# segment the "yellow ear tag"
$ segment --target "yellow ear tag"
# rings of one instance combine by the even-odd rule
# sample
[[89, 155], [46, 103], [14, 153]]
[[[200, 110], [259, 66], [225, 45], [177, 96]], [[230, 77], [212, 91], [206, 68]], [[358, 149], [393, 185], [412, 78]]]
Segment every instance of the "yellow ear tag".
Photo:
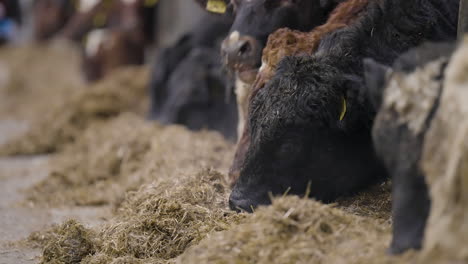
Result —
[[224, 14], [226, 11], [227, 7], [226, 3], [222, 0], [208, 0], [206, 7], [206, 10], [215, 13]]
[[345, 115], [347, 111], [347, 105], [346, 100], [343, 96], [342, 99], [342, 110], [340, 114], [339, 120], [342, 121], [345, 116]]
[[160, 1], [158, 0], [145, 0], [144, 2], [144, 6], [147, 7], [151, 7], [155, 5]]

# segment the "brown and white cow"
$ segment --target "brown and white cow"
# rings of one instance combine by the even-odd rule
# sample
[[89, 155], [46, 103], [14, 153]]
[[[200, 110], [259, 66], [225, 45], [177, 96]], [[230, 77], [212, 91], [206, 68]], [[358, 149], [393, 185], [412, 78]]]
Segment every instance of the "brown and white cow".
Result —
[[[154, 38], [153, 32], [156, 12], [156, 2], [152, 2], [148, 5], [149, 1], [137, 0], [122, 0], [109, 2], [104, 0], [81, 0], [84, 2], [89, 1], [86, 5], [81, 8], [77, 15], [63, 32], [63, 36], [75, 40], [84, 39], [83, 58], [83, 68], [87, 81], [95, 81], [100, 79], [109, 72], [124, 65], [140, 65], [144, 63], [145, 59], [145, 47], [152, 42]], [[88, 32], [85, 38], [82, 34]]]

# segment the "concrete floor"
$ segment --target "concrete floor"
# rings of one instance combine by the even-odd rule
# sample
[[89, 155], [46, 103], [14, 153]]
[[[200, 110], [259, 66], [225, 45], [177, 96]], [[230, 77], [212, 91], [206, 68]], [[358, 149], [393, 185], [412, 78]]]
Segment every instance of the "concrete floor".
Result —
[[[48, 174], [48, 162], [49, 158], [46, 156], [34, 156], [30, 157], [22, 157], [0, 158], [0, 264], [38, 263], [40, 259], [40, 249], [29, 248], [22, 243], [15, 243], [27, 238], [31, 232], [42, 230], [49, 227], [55, 223], [61, 223], [66, 220], [72, 218], [77, 219], [87, 226], [93, 226], [101, 224], [110, 214], [110, 209], [101, 207], [43, 208], [25, 203], [25, 189], [46, 178]], [[0, 120], [0, 145], [10, 138], [27, 129], [27, 125], [13, 120]]]

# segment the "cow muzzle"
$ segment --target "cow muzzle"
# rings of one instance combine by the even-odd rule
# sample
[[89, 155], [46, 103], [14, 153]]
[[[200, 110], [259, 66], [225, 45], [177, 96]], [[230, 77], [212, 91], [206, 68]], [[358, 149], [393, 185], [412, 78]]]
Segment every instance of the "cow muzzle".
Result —
[[250, 36], [240, 35], [239, 31], [234, 31], [223, 41], [221, 49], [222, 54], [224, 61], [225, 66], [231, 70], [239, 73], [244, 72], [250, 72], [259, 68], [261, 63], [262, 48], [260, 42], [254, 38]]

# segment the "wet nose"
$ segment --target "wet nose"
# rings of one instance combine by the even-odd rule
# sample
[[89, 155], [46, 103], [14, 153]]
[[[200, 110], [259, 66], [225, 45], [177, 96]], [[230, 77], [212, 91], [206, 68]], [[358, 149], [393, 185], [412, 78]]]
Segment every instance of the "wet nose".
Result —
[[238, 197], [234, 192], [230, 194], [229, 201], [229, 206], [231, 210], [238, 212], [243, 212], [241, 211], [249, 212], [253, 212], [253, 206], [249, 199], [244, 199], [240, 197]]
[[252, 37], [248, 36], [241, 36], [238, 32], [234, 32], [227, 38], [223, 42], [222, 46], [221, 51], [225, 60], [225, 64], [229, 67], [235, 69], [239, 69], [245, 67], [254, 67], [255, 65], [260, 63], [261, 53], [259, 42]]

